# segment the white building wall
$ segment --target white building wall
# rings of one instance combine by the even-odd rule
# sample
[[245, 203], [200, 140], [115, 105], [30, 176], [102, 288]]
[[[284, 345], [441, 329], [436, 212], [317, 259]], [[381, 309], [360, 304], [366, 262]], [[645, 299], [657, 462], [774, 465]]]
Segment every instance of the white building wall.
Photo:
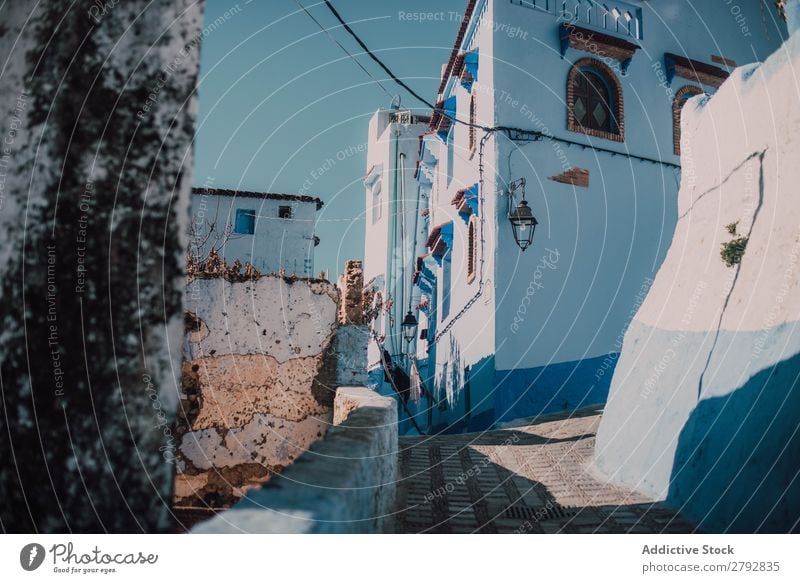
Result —
[[[216, 224], [218, 233], [228, 225], [235, 228], [237, 209], [255, 210], [256, 217], [254, 234], [233, 233], [221, 248], [222, 254], [230, 265], [237, 259], [243, 263], [249, 262], [262, 273], [277, 273], [283, 268], [288, 276], [294, 274], [301, 277], [314, 277], [314, 229], [317, 207], [316, 203], [293, 200], [279, 200], [249, 196], [233, 196], [208, 194], [193, 192], [191, 199], [192, 220], [199, 225], [204, 221]], [[289, 206], [292, 210], [292, 219], [279, 218], [279, 207]]]
[[[384, 301], [391, 298], [394, 305], [391, 311], [382, 315], [376, 326], [379, 335], [385, 335], [386, 348], [394, 358], [405, 350], [399, 332], [399, 325], [409, 306], [412, 274], [416, 258], [413, 233], [422, 220], [419, 214], [424, 207], [419, 203], [417, 185], [414, 176], [419, 146], [419, 136], [428, 128], [425, 123], [399, 123], [396, 116], [405, 113], [394, 110], [378, 110], [370, 120], [366, 172], [364, 180], [366, 214], [364, 276], [365, 286], [374, 288], [382, 293]], [[369, 346], [368, 358], [371, 366], [381, 361], [377, 344], [373, 340]], [[378, 188], [381, 192], [378, 198], [374, 194]], [[404, 183], [405, 196], [401, 191]]]
[[[453, 225], [453, 243], [449, 253], [450, 305], [447, 315], [443, 312], [448, 275], [444, 262], [437, 271], [436, 335], [427, 347], [436, 369], [428, 371], [434, 395], [439, 403], [432, 417], [433, 426], [445, 424], [469, 427], [493, 409], [492, 387], [494, 374], [495, 330], [495, 309], [494, 278], [496, 247], [497, 184], [495, 167], [497, 136], [493, 135], [486, 139], [481, 157], [480, 142], [486, 132], [475, 129], [476, 148], [470, 150], [468, 125], [457, 123], [452, 126], [452, 177], [448, 173], [448, 145], [438, 139], [438, 161], [431, 204], [429, 228], [451, 221]], [[466, 34], [460, 52], [478, 50], [478, 75], [469, 92], [455, 77], [450, 80], [442, 98], [456, 96], [456, 119], [469, 121], [470, 95], [476, 95], [476, 124], [489, 127], [495, 126], [492, 59], [494, 41], [492, 32], [493, 6], [487, 3], [473, 33]], [[461, 215], [451, 201], [459, 190], [472, 187], [479, 184], [478, 237], [475, 278], [468, 279], [468, 216]], [[483, 175], [479, 170], [482, 160], [484, 167]]]

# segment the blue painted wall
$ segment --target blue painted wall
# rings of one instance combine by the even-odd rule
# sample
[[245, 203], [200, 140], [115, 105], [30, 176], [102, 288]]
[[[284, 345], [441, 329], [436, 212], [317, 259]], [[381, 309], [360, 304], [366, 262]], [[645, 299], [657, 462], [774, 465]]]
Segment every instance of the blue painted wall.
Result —
[[[800, 409], [800, 356], [796, 355], [756, 373], [727, 395], [701, 400], [691, 413], [678, 438], [667, 500], [706, 531], [744, 533], [755, 532], [800, 532], [800, 431], [797, 426]], [[733, 342], [752, 350], [752, 344], [740, 336]], [[717, 348], [724, 351], [734, 348], [730, 345]]]
[[499, 421], [508, 421], [548, 413], [573, 410], [595, 404], [605, 403], [609, 390], [611, 377], [618, 355], [613, 353], [603, 356], [534, 368], [497, 371], [495, 375], [495, 405], [494, 410]]
[[[540, 9], [512, 0], [480, 0], [460, 51], [478, 51], [478, 74], [470, 89], [456, 79], [450, 80], [441, 99], [455, 98], [458, 119], [469, 119], [470, 96], [476, 98], [479, 124], [514, 127], [541, 132], [556, 139], [526, 142], [514, 140], [499, 131], [487, 140], [483, 160], [468, 147], [469, 128], [458, 123], [451, 128], [449, 145], [440, 145], [439, 180], [433, 180], [432, 207], [441, 218], [455, 192], [481, 180], [477, 167], [484, 163], [481, 215], [486, 220], [485, 247], [481, 254], [487, 290], [451, 328], [452, 342], [445, 337], [436, 345], [435, 379], [446, 379], [455, 366], [473, 366], [482, 359], [493, 357], [496, 374], [469, 385], [472, 392], [491, 395], [496, 421], [605, 401], [618, 350], [625, 334], [671, 244], [676, 224], [680, 158], [673, 151], [673, 98], [680, 88], [691, 83], [712, 94], [716, 88], [678, 77], [667, 83], [663, 54], [671, 52], [710, 64], [714, 54], [741, 64], [769, 55], [779, 44], [784, 31], [774, 18], [765, 20], [757, 1], [737, 6], [736, 13], [718, 3], [640, 2], [616, 3], [641, 12], [642, 36], [632, 40], [641, 46], [625, 72], [615, 60], [570, 48], [562, 58], [558, 30], [564, 20], [555, 10], [556, 2], [534, 2]], [[588, 57], [601, 59], [615, 70], [624, 100], [624, 142], [616, 142], [567, 130], [566, 83], [573, 62]], [[454, 219], [454, 245], [451, 255], [451, 307], [445, 316], [440, 310], [436, 326], [441, 331], [473, 296], [477, 285], [466, 280], [466, 223]], [[527, 198], [539, 222], [533, 246], [523, 254], [514, 242], [508, 219], [507, 183], [525, 177]], [[589, 188], [562, 184], [549, 179], [572, 167], [589, 170]], [[461, 395], [448, 401], [449, 413], [438, 416], [457, 424], [464, 415]], [[455, 392], [460, 393], [465, 386], [461, 378]]]

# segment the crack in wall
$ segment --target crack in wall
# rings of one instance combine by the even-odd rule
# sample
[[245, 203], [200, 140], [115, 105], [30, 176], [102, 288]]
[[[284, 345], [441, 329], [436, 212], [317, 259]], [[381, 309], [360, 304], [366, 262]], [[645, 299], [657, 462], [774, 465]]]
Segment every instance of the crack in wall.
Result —
[[[698, 387], [698, 403], [702, 394], [705, 375], [708, 371], [712, 357], [720, 336], [723, 319], [737, 282], [741, 270], [743, 258], [737, 265], [735, 273], [730, 287], [728, 291], [720, 313], [713, 342], [708, 354], [706, 362], [699, 378]], [[740, 164], [715, 188], [719, 188], [750, 160], [757, 156], [759, 160], [759, 179], [758, 186], [759, 198], [758, 203], [754, 211], [752, 220], [746, 236], [749, 241], [751, 236], [764, 201], [764, 158], [768, 147], [763, 150], [755, 153], [749, 156]]]
[[727, 183], [730, 178], [747, 164], [751, 160], [756, 157], [759, 157], [763, 162], [763, 157], [768, 148], [764, 148], [763, 150], [753, 152], [748, 156], [739, 164], [731, 170], [729, 174], [718, 184], [708, 189], [699, 195], [697, 197], [692, 203], [689, 209], [678, 217], [678, 221], [679, 221], [686, 217], [694, 208], [699, 201], [707, 195], [719, 189]]

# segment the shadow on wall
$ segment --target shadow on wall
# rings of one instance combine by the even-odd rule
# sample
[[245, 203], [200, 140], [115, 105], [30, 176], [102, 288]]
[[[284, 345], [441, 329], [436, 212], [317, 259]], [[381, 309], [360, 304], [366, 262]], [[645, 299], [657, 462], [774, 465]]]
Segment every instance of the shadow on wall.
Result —
[[800, 532], [800, 391], [800, 354], [759, 372], [731, 394], [701, 401], [692, 413], [679, 436], [667, 500], [668, 504], [681, 509], [684, 515], [706, 531], [743, 533], [764, 532]]
[[555, 412], [573, 410], [595, 404], [602, 404], [607, 401], [611, 380], [619, 356], [616, 352], [606, 355], [569, 362], [551, 364], [546, 366], [526, 369], [496, 371], [495, 408], [499, 422], [505, 422]]
[[484, 357], [471, 364], [464, 364], [459, 350], [451, 351], [455, 356], [449, 367], [453, 389], [453, 402], [449, 406], [445, 396], [445, 388], [441, 385], [438, 392], [439, 406], [434, 405], [430, 434], [455, 434], [482, 431], [490, 428], [496, 422], [494, 390], [495, 362], [494, 356]]

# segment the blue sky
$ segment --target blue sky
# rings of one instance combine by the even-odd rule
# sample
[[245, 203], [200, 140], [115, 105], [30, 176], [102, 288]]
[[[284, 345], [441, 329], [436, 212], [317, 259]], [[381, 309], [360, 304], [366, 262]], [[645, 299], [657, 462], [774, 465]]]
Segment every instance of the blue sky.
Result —
[[[339, 274], [346, 259], [363, 257], [364, 192], [361, 180], [365, 172], [367, 122], [376, 109], [388, 106], [391, 98], [350, 59], [300, 8], [294, 0], [207, 1], [201, 59], [200, 102], [193, 184], [201, 186], [294, 193], [303, 192], [324, 199], [316, 231], [323, 241], [316, 251], [315, 271], [327, 270], [332, 279]], [[445, 0], [434, 3], [417, 0], [398, 2], [358, 0], [332, 0], [335, 7], [362, 39], [395, 73], [430, 101], [434, 101], [442, 65], [449, 55], [467, 0]], [[423, 107], [390, 80], [365, 54], [322, 4], [312, 0], [300, 0], [391, 94], [401, 94], [403, 106]]]

